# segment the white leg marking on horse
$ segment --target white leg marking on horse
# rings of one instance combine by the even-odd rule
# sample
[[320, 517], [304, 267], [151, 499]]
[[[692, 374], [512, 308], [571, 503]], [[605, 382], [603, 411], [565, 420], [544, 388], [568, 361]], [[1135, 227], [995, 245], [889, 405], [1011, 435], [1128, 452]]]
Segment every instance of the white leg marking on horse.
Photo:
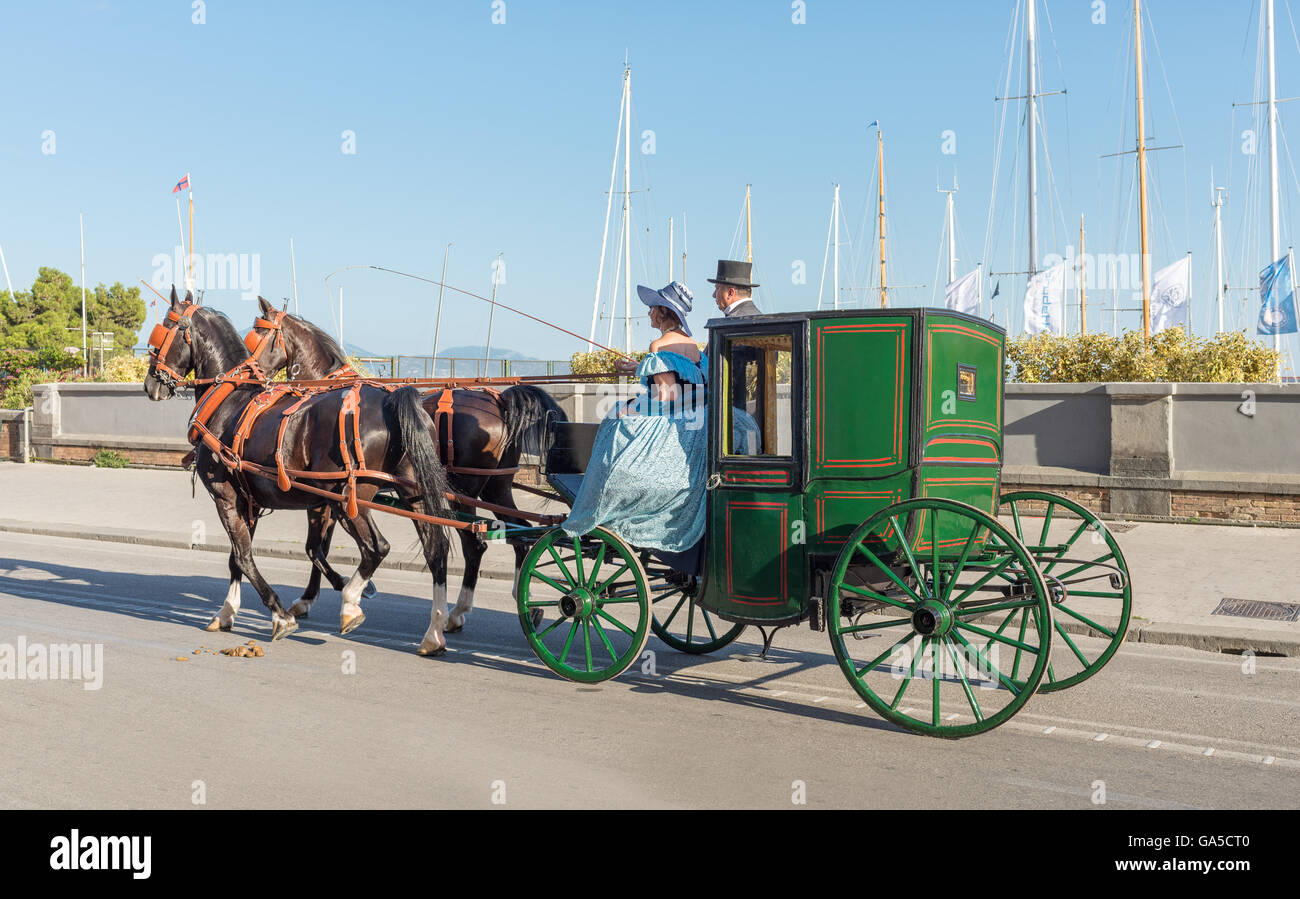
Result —
[[227, 596], [217, 617], [223, 625], [231, 624], [240, 607], [242, 581], [233, 581], [229, 584]]
[[458, 600], [449, 617], [449, 626], [453, 629], [458, 629], [464, 626], [466, 615], [473, 609], [474, 589], [462, 584], [458, 596]]
[[342, 616], [347, 619], [361, 613], [360, 602], [361, 594], [368, 580], [363, 577], [358, 569], [344, 586], [342, 593]]
[[438, 653], [446, 648], [446, 640], [443, 634], [443, 630], [447, 621], [446, 602], [446, 584], [434, 584], [430, 625], [420, 645], [418, 652], [425, 655]]

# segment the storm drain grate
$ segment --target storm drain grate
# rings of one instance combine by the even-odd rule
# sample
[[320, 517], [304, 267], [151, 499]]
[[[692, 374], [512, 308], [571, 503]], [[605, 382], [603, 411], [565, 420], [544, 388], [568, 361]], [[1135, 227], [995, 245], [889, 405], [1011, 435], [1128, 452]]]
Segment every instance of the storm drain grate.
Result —
[[1297, 621], [1300, 617], [1300, 603], [1287, 603], [1252, 600], [1225, 597], [1211, 614], [1275, 621]]

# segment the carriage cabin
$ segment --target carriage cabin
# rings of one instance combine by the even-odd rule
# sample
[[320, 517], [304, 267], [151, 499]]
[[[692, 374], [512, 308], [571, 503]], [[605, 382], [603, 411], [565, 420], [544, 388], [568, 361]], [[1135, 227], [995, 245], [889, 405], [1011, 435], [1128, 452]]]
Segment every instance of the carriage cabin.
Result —
[[[830, 568], [854, 529], [885, 507], [908, 498], [938, 497], [960, 501], [996, 515], [1002, 450], [1004, 331], [984, 320], [940, 309], [918, 308], [776, 314], [710, 321], [710, 476], [702, 604], [728, 619], [756, 623], [790, 623], [807, 615], [808, 596], [821, 594], [817, 579]], [[900, 522], [914, 551], [931, 551], [920, 520]], [[959, 538], [939, 533], [941, 550]]]

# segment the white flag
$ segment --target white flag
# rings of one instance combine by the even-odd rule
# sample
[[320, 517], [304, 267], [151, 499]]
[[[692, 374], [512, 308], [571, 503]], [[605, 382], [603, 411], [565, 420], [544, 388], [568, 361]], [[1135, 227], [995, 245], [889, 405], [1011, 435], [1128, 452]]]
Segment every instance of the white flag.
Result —
[[949, 283], [946, 288], [946, 295], [945, 304], [948, 309], [973, 315], [978, 313], [979, 299], [979, 268]]
[[1025, 316], [1025, 331], [1029, 334], [1048, 332], [1059, 335], [1063, 334], [1064, 324], [1064, 290], [1066, 266], [1064, 261], [1052, 267], [1039, 272], [1030, 278], [1026, 293], [1024, 306]]
[[1190, 274], [1189, 257], [1185, 257], [1181, 260], [1154, 272], [1150, 306], [1151, 330], [1153, 334], [1172, 327], [1187, 327], [1190, 304], [1189, 299], [1189, 278]]

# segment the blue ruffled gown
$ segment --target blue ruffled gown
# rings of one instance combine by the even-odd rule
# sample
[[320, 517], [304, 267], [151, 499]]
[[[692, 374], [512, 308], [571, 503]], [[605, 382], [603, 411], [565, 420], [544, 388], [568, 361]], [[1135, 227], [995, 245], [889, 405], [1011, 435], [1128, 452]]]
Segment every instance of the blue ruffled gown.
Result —
[[[638, 414], [630, 414], [622, 403], [598, 427], [588, 467], [568, 519], [560, 526], [571, 536], [579, 536], [599, 526], [613, 531], [633, 546], [682, 553], [695, 545], [704, 533], [706, 513], [707, 425], [705, 398], [708, 371], [707, 356], [698, 363], [681, 354], [667, 350], [647, 354], [635, 372], [648, 392], [632, 404]], [[669, 372], [677, 377], [679, 400], [665, 403], [650, 397], [652, 376]]]

